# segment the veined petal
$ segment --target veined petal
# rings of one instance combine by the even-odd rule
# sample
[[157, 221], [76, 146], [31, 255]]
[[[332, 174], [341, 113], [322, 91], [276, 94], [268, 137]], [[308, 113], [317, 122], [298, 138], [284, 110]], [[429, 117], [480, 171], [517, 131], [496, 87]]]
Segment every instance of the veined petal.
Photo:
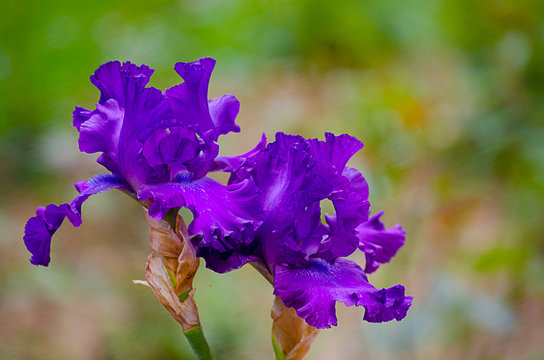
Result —
[[115, 188], [130, 191], [130, 187], [121, 179], [112, 175], [102, 174], [90, 179], [86, 181], [80, 181], [75, 184], [76, 188], [80, 193], [70, 204], [64, 204], [58, 205], [51, 204], [46, 207], [39, 207], [36, 212], [36, 216], [29, 219], [25, 227], [24, 242], [28, 250], [32, 255], [30, 262], [35, 265], [49, 266], [50, 258], [50, 247], [52, 237], [61, 225], [66, 217], [69, 219], [73, 226], [77, 227], [81, 225], [81, 204], [92, 195], [106, 191]]
[[[258, 191], [250, 180], [232, 185], [224, 185], [210, 178], [202, 178], [191, 180], [189, 173], [177, 177], [176, 182], [143, 185], [138, 194], [138, 199], [154, 199], [149, 209], [149, 215], [158, 220], [162, 218], [170, 208], [187, 207], [194, 215], [194, 220], [189, 226], [189, 235], [198, 235], [194, 240], [199, 256], [212, 255], [216, 252], [224, 253], [223, 258], [229, 257], [237, 251], [249, 246], [253, 239], [254, 223], [259, 221], [262, 216], [262, 211], [255, 199]], [[209, 267], [215, 268], [213, 264], [206, 262]]]
[[371, 285], [362, 269], [352, 261], [340, 258], [331, 263], [318, 259], [311, 260], [305, 268], [292, 269], [277, 265], [274, 272], [274, 294], [280, 297], [286, 306], [293, 307], [301, 318], [305, 319], [308, 324], [317, 328], [327, 328], [337, 325], [335, 306], [336, 301], [343, 302], [347, 306], [362, 306], [366, 309], [364, 320], [371, 322], [378, 322], [389, 321], [393, 319], [400, 320], [404, 318], [413, 298], [404, 295], [404, 288], [400, 285], [385, 289], [379, 290]]
[[85, 181], [76, 182], [74, 185], [79, 194], [70, 204], [71, 208], [81, 217], [81, 208], [83, 203], [92, 195], [98, 194], [113, 189], [117, 189], [129, 192], [133, 192], [131, 188], [121, 177], [110, 174], [99, 174]]
[[357, 229], [357, 234], [359, 241], [359, 249], [365, 253], [366, 261], [365, 272], [369, 274], [377, 270], [380, 265], [387, 263], [392, 259], [400, 248], [404, 245], [405, 241], [406, 233], [399, 224], [387, 230], [380, 219], [384, 212], [380, 211], [372, 216], [368, 221], [360, 225]]
[[333, 189], [327, 179], [327, 173], [318, 173], [315, 168], [315, 163], [309, 155], [305, 139], [299, 136], [277, 133], [275, 142], [268, 145], [268, 152], [263, 152], [256, 158], [255, 183], [262, 190], [263, 208], [272, 216], [277, 216], [278, 211], [284, 214], [290, 210], [296, 212], [315, 202], [326, 198]]

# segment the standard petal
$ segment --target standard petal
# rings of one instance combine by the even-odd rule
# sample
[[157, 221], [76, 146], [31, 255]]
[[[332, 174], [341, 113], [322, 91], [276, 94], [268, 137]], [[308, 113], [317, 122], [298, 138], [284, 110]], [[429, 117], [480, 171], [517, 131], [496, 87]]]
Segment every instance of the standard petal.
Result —
[[[170, 117], [170, 108], [168, 102], [164, 97], [161, 91], [152, 87], [144, 88], [134, 79], [127, 77], [125, 87], [126, 95], [125, 102], [123, 123], [120, 131], [118, 147], [118, 167], [123, 178], [130, 184], [133, 189], [137, 190], [141, 184], [148, 182], [155, 174], [154, 170], [150, 166], [146, 164], [142, 156], [142, 149], [145, 138], [141, 137], [146, 133], [164, 120]], [[169, 179], [161, 179], [160, 180], [166, 181]]]
[[77, 128], [78, 132], [80, 129], [81, 124], [89, 119], [94, 113], [93, 111], [84, 108], [79, 106], [76, 106], [73, 112], [73, 120], [72, 125]]
[[240, 127], [235, 122], [236, 116], [239, 114], [240, 104], [234, 95], [227, 94], [220, 97], [208, 101], [208, 105], [210, 113], [215, 129], [214, 133], [218, 136], [233, 132], [240, 132]]
[[228, 94], [212, 100], [208, 100], [208, 90], [211, 74], [215, 66], [215, 60], [210, 58], [202, 58], [194, 62], [185, 63], [181, 62], [175, 65], [175, 71], [184, 79], [184, 83], [165, 90], [165, 94], [169, 101], [175, 115], [176, 124], [185, 126], [195, 131], [206, 141], [217, 141], [219, 136], [231, 132], [240, 132], [239, 126], [235, 124], [235, 119], [239, 111], [239, 101], [232, 95]]
[[115, 99], [123, 109], [125, 105], [125, 97], [127, 93], [126, 84], [126, 80], [130, 79], [140, 86], [145, 87], [154, 71], [145, 65], [138, 66], [129, 62], [125, 62], [122, 64], [118, 61], [113, 61], [101, 65], [90, 78], [91, 82], [101, 91], [100, 104], [104, 103], [110, 99]]
[[372, 216], [368, 221], [360, 225], [357, 229], [357, 234], [359, 241], [359, 249], [366, 254], [366, 263], [365, 272], [369, 274], [377, 270], [380, 265], [387, 263], [392, 259], [400, 248], [404, 245], [405, 241], [406, 233], [399, 224], [387, 230], [380, 219], [384, 212], [380, 211]]
[[331, 133], [325, 133], [325, 141], [321, 141], [316, 139], [312, 139], [308, 140], [310, 144], [310, 151], [317, 162], [322, 164], [327, 167], [332, 165], [340, 175], [342, 173], [349, 159], [358, 151], [363, 148], [363, 143], [354, 137], [346, 134], [337, 136]]
[[186, 63], [180, 62], [175, 65], [175, 71], [184, 79], [184, 83], [165, 90], [165, 94], [169, 101], [175, 114], [176, 119], [181, 125], [186, 126], [198, 132], [201, 136], [206, 137], [214, 130], [215, 126], [210, 115], [208, 104], [208, 88], [211, 74], [215, 65], [215, 60], [210, 58], [203, 58], [194, 62]]
[[147, 164], [141, 154], [144, 140], [143, 136], [148, 136], [160, 123], [171, 120], [171, 111], [168, 102], [160, 90], [150, 87], [146, 87], [153, 70], [144, 65], [137, 66], [129, 62], [121, 63], [115, 61], [104, 64], [98, 68], [91, 77], [91, 81], [101, 92], [100, 100], [95, 110], [91, 111], [81, 107], [76, 107], [73, 116], [73, 124], [80, 132], [79, 143], [81, 151], [90, 153], [102, 152], [97, 161], [115, 174], [124, 178], [134, 189], [138, 189], [139, 185], [152, 179], [156, 181], [168, 180], [168, 176]]
[[368, 185], [365, 179], [358, 170], [350, 168], [345, 168], [341, 176], [333, 176], [334, 190], [329, 198], [333, 204], [336, 212], [332, 215], [325, 214], [326, 221], [329, 225], [330, 232], [330, 236], [324, 239], [318, 252], [320, 257], [331, 261], [336, 258], [348, 256], [356, 250], [359, 243], [356, 233], [356, 228], [368, 219], [368, 214], [370, 205], [368, 199]]
[[318, 259], [314, 259], [304, 268], [291, 269], [283, 266], [276, 266], [274, 274], [274, 294], [280, 297], [286, 306], [293, 307], [301, 318], [305, 319], [308, 324], [317, 328], [327, 328], [337, 325], [335, 306], [336, 301], [343, 302], [347, 306], [362, 306], [366, 309], [364, 319], [370, 322], [378, 322], [389, 321], [393, 319], [400, 320], [404, 318], [413, 298], [404, 295], [404, 289], [400, 284], [391, 288], [379, 290], [369, 284], [366, 275], [358, 265], [351, 261], [344, 259], [337, 259], [332, 263]]

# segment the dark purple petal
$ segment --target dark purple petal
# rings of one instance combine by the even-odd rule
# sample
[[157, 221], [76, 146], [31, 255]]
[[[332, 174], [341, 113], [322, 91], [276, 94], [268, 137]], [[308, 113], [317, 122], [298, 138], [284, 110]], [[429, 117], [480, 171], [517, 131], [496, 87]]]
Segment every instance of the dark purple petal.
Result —
[[[149, 209], [149, 215], [158, 220], [162, 218], [170, 208], [187, 207], [194, 215], [194, 220], [189, 226], [189, 235], [197, 235], [196, 247], [200, 254], [210, 254], [210, 258], [218, 252], [224, 254], [223, 259], [231, 257], [238, 251], [248, 247], [253, 239], [254, 224], [262, 217], [261, 210], [255, 198], [257, 194], [257, 190], [251, 181], [226, 186], [210, 178], [202, 178], [191, 180], [189, 172], [184, 177], [179, 175], [176, 182], [143, 185], [138, 195], [138, 199], [154, 199]], [[207, 263], [208, 267], [215, 269], [224, 265]]]
[[83, 202], [88, 199], [91, 195], [99, 193], [115, 188], [130, 191], [130, 187], [120, 178], [113, 175], [102, 174], [90, 179], [86, 181], [80, 181], [75, 184], [76, 188], [80, 193], [70, 204], [64, 204], [58, 205], [51, 204], [46, 207], [39, 207], [36, 212], [36, 216], [29, 219], [25, 227], [24, 242], [28, 250], [32, 255], [30, 262], [35, 265], [40, 265], [47, 266], [50, 261], [50, 246], [52, 237], [62, 224], [65, 218], [69, 219], [73, 226], [77, 227], [81, 225], [81, 207]]
[[395, 255], [400, 248], [404, 245], [405, 241], [406, 233], [399, 224], [387, 230], [380, 219], [384, 212], [380, 211], [372, 216], [368, 221], [362, 224], [357, 228], [359, 241], [359, 249], [366, 254], [366, 263], [365, 272], [369, 274], [375, 271], [382, 264], [388, 263]]
[[30, 262], [35, 265], [49, 266], [50, 258], [50, 249], [52, 236], [58, 229], [67, 216], [74, 226], [80, 226], [81, 220], [77, 214], [73, 212], [72, 208], [67, 204], [56, 205], [51, 204], [46, 207], [39, 207], [36, 212], [36, 215], [28, 220], [25, 227], [25, 233], [23, 237], [24, 243], [28, 250], [32, 255]]
[[197, 256], [206, 260], [206, 267], [218, 273], [226, 273], [240, 268], [247, 263], [260, 260], [260, 257], [256, 253], [254, 242], [248, 245], [236, 246], [229, 245], [230, 239], [218, 250], [216, 246], [202, 245], [202, 236], [197, 236], [192, 239], [193, 244], [198, 248], [197, 252]]
[[404, 295], [404, 288], [400, 285], [385, 289], [379, 290], [369, 284], [366, 275], [358, 265], [351, 261], [344, 259], [336, 259], [332, 264], [320, 259], [313, 259], [306, 268], [292, 269], [281, 266], [276, 266], [274, 274], [274, 294], [280, 297], [286, 306], [294, 308], [299, 316], [304, 319], [309, 325], [319, 328], [327, 328], [337, 325], [335, 306], [336, 301], [342, 302], [347, 306], [362, 306], [366, 309], [364, 319], [370, 322], [378, 322], [389, 321], [393, 319], [400, 320], [404, 318], [413, 298]]
[[50, 253], [51, 235], [47, 227], [45, 220], [39, 217], [32, 217], [27, 222], [25, 226], [24, 243], [28, 250], [32, 255], [30, 262], [34, 265], [48, 266], [50, 259]]

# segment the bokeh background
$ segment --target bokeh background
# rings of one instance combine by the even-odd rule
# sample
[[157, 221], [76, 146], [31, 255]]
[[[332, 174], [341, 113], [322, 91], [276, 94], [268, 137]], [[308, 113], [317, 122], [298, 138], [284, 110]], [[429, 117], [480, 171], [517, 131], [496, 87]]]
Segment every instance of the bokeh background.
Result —
[[[370, 280], [380, 288], [401, 282], [416, 299], [405, 321], [382, 324], [362, 323], [362, 310], [338, 305], [339, 327], [321, 332], [306, 359], [544, 359], [544, 2], [537, 0], [379, 0], [357, 1], [296, 0], [94, 1], [90, 2], [21, 0], [1, 2], [0, 15], [0, 359], [192, 359], [191, 352], [177, 325], [148, 289], [131, 282], [142, 277], [148, 250], [146, 225], [140, 207], [118, 191], [96, 196], [84, 205], [84, 224], [77, 230], [65, 224], [54, 238], [50, 268], [32, 267], [22, 241], [24, 224], [38, 205], [67, 202], [76, 195], [72, 183], [103, 171], [92, 156], [77, 152], [77, 131], [69, 125], [74, 105], [92, 107], [99, 95], [87, 78], [100, 63], [115, 59], [144, 63], [156, 69], [151, 85], [162, 89], [181, 82], [173, 70], [174, 63], [211, 55], [218, 60], [210, 88], [212, 96], [235, 93], [242, 105], [238, 120], [243, 132], [221, 138], [222, 154], [238, 154], [254, 146], [263, 131], [272, 139], [276, 130], [322, 138], [325, 131], [354, 134], [366, 144], [350, 164], [362, 171], [370, 183], [372, 211], [387, 210], [384, 220], [389, 227], [400, 222], [408, 233], [407, 243], [391, 264], [383, 266]], [[202, 267], [196, 278], [197, 297], [205, 332], [218, 359], [272, 359], [269, 310], [273, 300], [271, 287], [250, 267], [220, 276]]]

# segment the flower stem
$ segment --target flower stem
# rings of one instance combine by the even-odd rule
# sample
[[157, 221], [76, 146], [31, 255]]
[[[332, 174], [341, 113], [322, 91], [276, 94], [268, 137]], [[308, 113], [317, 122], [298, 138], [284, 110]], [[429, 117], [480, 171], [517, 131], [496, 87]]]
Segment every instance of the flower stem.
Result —
[[202, 327], [198, 326], [184, 332], [184, 334], [195, 354], [198, 360], [212, 360], [214, 359], [209, 346], [203, 334]]
[[272, 344], [276, 360], [285, 360], [285, 356], [280, 346], [276, 341], [273, 335], [272, 336]]

